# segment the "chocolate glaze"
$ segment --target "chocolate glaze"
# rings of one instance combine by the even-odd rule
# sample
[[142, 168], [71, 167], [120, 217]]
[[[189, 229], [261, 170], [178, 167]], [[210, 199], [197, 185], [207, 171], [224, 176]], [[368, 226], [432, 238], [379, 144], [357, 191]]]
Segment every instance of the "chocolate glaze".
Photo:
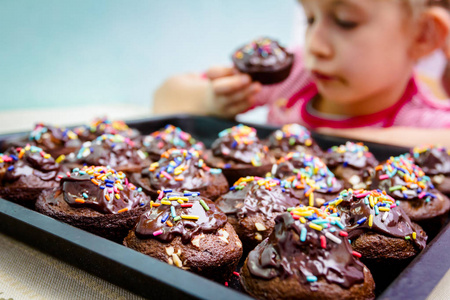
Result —
[[227, 168], [238, 165], [250, 165], [256, 167], [273, 163], [273, 157], [268, 152], [268, 147], [262, 144], [256, 135], [256, 130], [252, 128], [241, 124], [225, 130], [219, 133], [219, 138], [215, 140], [211, 147], [213, 156], [215, 157], [222, 158], [224, 162], [224, 166], [215, 166], [222, 168]]
[[[29, 141], [34, 143], [45, 151], [55, 156], [55, 154], [60, 152], [61, 150], [66, 154], [67, 154], [73, 151], [72, 149], [78, 148], [81, 144], [81, 142], [76, 134], [72, 131], [68, 129], [54, 126], [50, 126], [40, 123], [35, 126], [34, 130], [30, 133], [29, 137]], [[64, 152], [64, 148], [69, 149], [65, 152]]]
[[450, 156], [449, 152], [446, 148], [442, 147], [431, 147], [422, 148], [418, 147], [411, 150], [411, 155], [414, 160], [414, 163], [421, 167], [424, 172], [428, 175], [438, 175], [442, 174], [445, 175], [450, 176]]
[[[222, 171], [219, 169], [212, 169], [208, 167], [200, 157], [200, 152], [193, 150], [189, 150], [172, 149], [162, 154], [161, 158], [157, 163], [153, 163], [149, 168], [144, 168], [141, 174], [143, 178], [149, 178], [150, 186], [153, 190], [157, 190], [166, 188], [177, 189], [183, 188], [189, 190], [196, 190], [211, 183], [214, 177], [221, 176]], [[174, 174], [174, 169], [181, 169], [180, 173]], [[170, 175], [168, 176], [163, 175], [164, 173]]]
[[[272, 170], [272, 175], [283, 180], [283, 184], [286, 188], [289, 184], [292, 188], [292, 192], [297, 198], [302, 198], [306, 188], [310, 188], [314, 185], [314, 192], [325, 194], [334, 194], [340, 192], [343, 187], [342, 181], [336, 179], [334, 175], [318, 157], [298, 152], [292, 152], [285, 157], [280, 159], [274, 166]], [[306, 179], [310, 184], [307, 183], [302, 186], [301, 181]]]
[[[60, 188], [64, 195], [64, 200], [70, 205], [74, 207], [88, 207], [104, 214], [115, 214], [142, 206], [149, 202], [149, 198], [143, 193], [130, 184], [126, 184], [126, 180], [123, 174], [119, 174], [112, 170], [105, 167], [92, 167], [90, 168], [84, 168], [80, 171], [76, 170], [70, 174], [70, 177], [66, 176], [61, 179]], [[93, 168], [99, 168], [103, 174], [113, 173], [105, 178], [110, 181], [119, 182], [122, 190], [118, 189], [114, 192], [114, 187], [108, 187], [108, 182], [100, 179], [95, 179], [99, 185], [96, 185], [92, 180], [92, 175], [82, 173]], [[85, 203], [80, 203], [77, 199], [82, 199]], [[83, 192], [87, 197], [83, 197]], [[118, 200], [116, 194], [120, 197]], [[108, 194], [109, 200], [106, 197]]]
[[[374, 232], [382, 235], [404, 239], [408, 235], [410, 241], [420, 250], [425, 248], [427, 238], [416, 232], [416, 238], [412, 239], [412, 235], [415, 230], [410, 219], [406, 214], [399, 206], [393, 207], [387, 212], [380, 212], [377, 216], [375, 209], [364, 202], [365, 197], [357, 198], [352, 191], [343, 191], [337, 199], [342, 201], [335, 207], [340, 216], [340, 222], [345, 226], [348, 233], [348, 238], [351, 240], [355, 239], [367, 232]], [[373, 217], [373, 222], [371, 228], [368, 221], [371, 214]], [[366, 221], [359, 225], [357, 221], [362, 219], [366, 216]], [[379, 195], [382, 199], [387, 197], [383, 195]], [[384, 214], [388, 216], [383, 220]], [[380, 194], [375, 191], [371, 191], [376, 194]], [[368, 191], [364, 190], [361, 194]]]
[[[345, 288], [349, 288], [355, 284], [364, 282], [363, 264], [352, 256], [352, 250], [346, 238], [339, 235], [340, 229], [333, 225], [329, 228], [325, 228], [320, 231], [315, 230], [309, 227], [309, 222], [304, 224], [299, 221], [295, 221], [289, 213], [285, 213], [276, 217], [275, 222], [275, 227], [270, 237], [260, 244], [249, 254], [247, 263], [250, 273], [254, 276], [269, 280], [275, 277], [279, 277], [283, 279], [294, 275], [303, 284], [309, 286], [312, 291], [318, 290], [317, 282], [308, 282], [307, 276], [315, 276], [318, 278], [324, 278], [329, 283], [335, 283]], [[342, 242], [338, 244], [328, 239], [326, 243], [326, 249], [322, 248], [320, 238], [326, 233], [331, 234]], [[299, 238], [304, 227], [307, 231], [304, 243]], [[334, 232], [330, 231], [332, 227]]]
[[57, 176], [60, 170], [60, 167], [50, 155], [45, 153], [41, 148], [28, 145], [23, 148], [11, 148], [6, 151], [5, 154], [0, 154], [0, 184], [3, 186], [7, 186], [14, 185], [18, 187], [43, 187], [43, 181], [49, 183], [45, 187], [56, 186], [59, 179]]
[[[267, 219], [271, 219], [278, 213], [285, 212], [287, 208], [296, 206], [300, 204], [298, 199], [293, 197], [288, 190], [286, 190], [278, 184], [269, 188], [266, 188], [265, 184], [259, 185], [257, 179], [246, 182], [242, 189], [236, 189], [237, 185], [233, 186], [229, 192], [221, 197], [221, 201], [218, 202], [217, 207], [228, 215], [235, 215], [240, 219], [244, 218], [249, 215], [259, 214], [263, 216]], [[271, 180], [274, 184], [277, 181]]]
[[188, 133], [183, 131], [179, 128], [169, 124], [162, 129], [144, 137], [142, 142], [143, 146], [143, 150], [147, 152], [153, 159], [158, 160], [161, 154], [173, 148], [182, 149], [191, 149], [199, 151], [203, 151], [204, 147], [203, 143], [197, 141]]
[[313, 140], [309, 131], [304, 127], [298, 124], [286, 124], [281, 129], [277, 130], [270, 135], [267, 144], [270, 149], [279, 149], [286, 154], [296, 151], [305, 152], [311, 155], [319, 155], [323, 152], [314, 140]]
[[[171, 242], [176, 236], [180, 236], [183, 243], [187, 243], [195, 236], [202, 233], [214, 233], [219, 229], [225, 226], [227, 219], [226, 215], [217, 208], [214, 203], [208, 199], [197, 196], [185, 196], [187, 193], [173, 192], [166, 192], [162, 200], [170, 201], [172, 205], [161, 204], [160, 206], [156, 207], [151, 204], [150, 210], [145, 213], [140, 217], [135, 229], [137, 237], [144, 239], [153, 238], [163, 242]], [[199, 216], [198, 220], [181, 219], [175, 222], [172, 214], [171, 207], [174, 207], [176, 216], [187, 215]], [[188, 201], [183, 202], [188, 204], [193, 203], [192, 207], [183, 207], [175, 200], [169, 200], [175, 197], [188, 197]], [[210, 209], [206, 211], [200, 202], [200, 199], [204, 201]], [[163, 232], [160, 235], [154, 233], [159, 231]], [[172, 223], [172, 227], [168, 225], [168, 222]], [[159, 200], [155, 203], [161, 203]]]
[[335, 146], [331, 148], [325, 153], [324, 157], [328, 167], [331, 168], [337, 167], [337, 166], [342, 164], [345, 166], [351, 167], [355, 169], [361, 169], [369, 167], [376, 167], [379, 163], [372, 153], [368, 149], [367, 147], [360, 143], [347, 142], [345, 145]]
[[143, 165], [148, 164], [146, 161], [145, 154], [135, 146], [135, 143], [128, 138], [118, 135], [105, 134], [100, 136], [95, 140], [91, 142], [85, 142], [81, 148], [76, 154], [75, 161], [81, 164], [94, 165], [100, 165], [109, 166], [113, 168], [124, 167], [128, 167], [134, 165]]

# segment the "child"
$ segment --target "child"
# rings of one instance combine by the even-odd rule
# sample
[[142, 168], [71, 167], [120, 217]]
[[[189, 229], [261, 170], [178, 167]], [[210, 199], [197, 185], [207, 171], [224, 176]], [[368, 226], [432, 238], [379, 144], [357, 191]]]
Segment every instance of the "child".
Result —
[[154, 108], [156, 113], [183, 112], [212, 115], [230, 118], [255, 106], [269, 104], [268, 122], [277, 125], [295, 122], [319, 131], [360, 139], [411, 146], [424, 143], [438, 143], [450, 146], [450, 106], [433, 102], [430, 96], [416, 85], [413, 68], [418, 60], [444, 45], [450, 27], [446, 10], [434, 5], [438, 0], [301, 0], [308, 22], [304, 52], [295, 51], [295, 62], [290, 75], [283, 83], [272, 86], [263, 86], [250, 80], [248, 75], [238, 73], [234, 68], [219, 67], [210, 69], [206, 74], [207, 80], [200, 75], [190, 74], [170, 78], [155, 94]]

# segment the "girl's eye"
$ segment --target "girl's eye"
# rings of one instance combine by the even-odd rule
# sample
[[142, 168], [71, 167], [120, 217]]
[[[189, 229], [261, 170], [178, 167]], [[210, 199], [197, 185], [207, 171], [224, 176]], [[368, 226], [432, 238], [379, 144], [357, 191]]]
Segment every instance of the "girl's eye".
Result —
[[346, 21], [338, 19], [335, 19], [336, 24], [340, 27], [347, 30], [353, 29], [358, 26], [358, 23], [351, 21]]
[[307, 23], [308, 25], [312, 25], [314, 22], [314, 17], [308, 17], [307, 19]]

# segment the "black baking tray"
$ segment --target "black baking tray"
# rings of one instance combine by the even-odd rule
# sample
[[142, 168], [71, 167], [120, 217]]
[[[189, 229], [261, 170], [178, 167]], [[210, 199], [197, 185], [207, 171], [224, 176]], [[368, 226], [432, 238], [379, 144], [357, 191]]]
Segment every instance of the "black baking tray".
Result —
[[[239, 291], [237, 276], [230, 283], [230, 288], [194, 274], [177, 268], [105, 239], [58, 221], [6, 200], [0, 198], [0, 231], [73, 265], [124, 288], [134, 293], [150, 299], [233, 299], [253, 299]], [[386, 289], [378, 290], [378, 299], [425, 299], [450, 268], [450, 223], [433, 240]], [[170, 116], [143, 119], [126, 122], [129, 126], [138, 129], [144, 134], [148, 134], [170, 124], [177, 126], [190, 133], [196, 138], [204, 142], [209, 147], [220, 131], [238, 124], [233, 121], [207, 117], [187, 115], [174, 115]], [[373, 154], [380, 160], [405, 153], [409, 149], [401, 147], [365, 142]], [[312, 136], [323, 150], [344, 143], [347, 139], [320, 134], [313, 132]], [[0, 149], [4, 148], [7, 140], [24, 138], [27, 133], [0, 134]], [[256, 128], [260, 138], [266, 138], [276, 127], [248, 124]]]

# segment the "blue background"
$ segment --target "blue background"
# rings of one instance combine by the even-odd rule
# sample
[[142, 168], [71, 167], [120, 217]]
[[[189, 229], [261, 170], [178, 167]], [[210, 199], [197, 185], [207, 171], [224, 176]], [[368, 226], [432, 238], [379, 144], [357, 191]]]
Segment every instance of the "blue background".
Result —
[[230, 54], [239, 46], [258, 36], [265, 35], [277, 39], [287, 46], [293, 39], [296, 1], [290, 0], [244, 0], [214, 1], [209, 0], [121, 1], [93, 0], [72, 1], [24, 1], [0, 0], [0, 110], [88, 105], [127, 103], [149, 108], [153, 90], [172, 74], [189, 71], [201, 71], [214, 64], [230, 64]]

